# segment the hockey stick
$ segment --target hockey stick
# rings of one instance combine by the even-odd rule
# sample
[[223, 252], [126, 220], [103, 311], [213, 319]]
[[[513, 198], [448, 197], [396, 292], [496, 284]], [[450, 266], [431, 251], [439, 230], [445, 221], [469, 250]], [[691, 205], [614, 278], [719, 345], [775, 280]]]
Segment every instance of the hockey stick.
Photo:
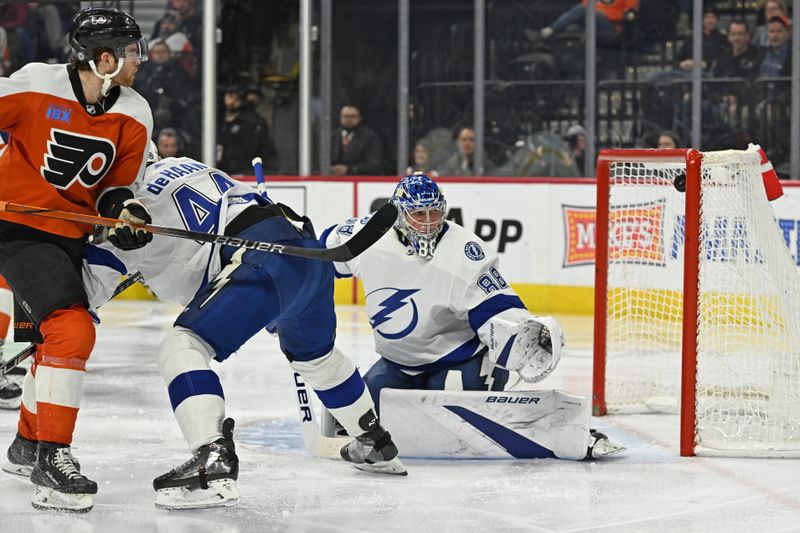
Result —
[[311, 456], [323, 458], [340, 458], [340, 449], [352, 439], [348, 437], [327, 437], [322, 435], [314, 411], [310, 393], [301, 375], [293, 370], [294, 382], [296, 390], [296, 398], [304, 445], [307, 451]]
[[257, 187], [259, 194], [266, 199], [271, 201], [268, 195], [265, 181], [265, 177], [262, 163], [262, 159], [259, 157], [255, 157], [252, 161], [252, 165], [254, 169], [256, 179]]
[[116, 219], [37, 207], [0, 201], [0, 211], [58, 219], [110, 227], [115, 227], [120, 224], [127, 224], [136, 229], [141, 229], [156, 235], [162, 235], [229, 246], [241, 247], [279, 254], [333, 262], [346, 262], [351, 260], [375, 243], [395, 222], [398, 214], [397, 209], [391, 204], [385, 205], [374, 214], [362, 230], [344, 244], [333, 248], [307, 248], [260, 241], [256, 241], [223, 235], [211, 234], [175, 228], [171, 228], [147, 224], [131, 223]]
[[[35, 353], [36, 349], [36, 344], [30, 344], [14, 356], [8, 360], [0, 363], [0, 376], [4, 376], [11, 370], [17, 367], [23, 361]], [[137, 271], [121, 281], [110, 298], [109, 301], [117, 296], [137, 282], [141, 281], [143, 277], [141, 273]]]

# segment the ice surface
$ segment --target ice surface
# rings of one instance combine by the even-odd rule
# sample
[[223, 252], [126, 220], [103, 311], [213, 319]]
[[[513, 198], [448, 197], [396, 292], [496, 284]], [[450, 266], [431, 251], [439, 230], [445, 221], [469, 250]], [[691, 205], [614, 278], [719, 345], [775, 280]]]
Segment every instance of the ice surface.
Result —
[[[622, 457], [591, 463], [550, 460], [523, 461], [407, 461], [409, 477], [383, 477], [360, 472], [341, 461], [310, 458], [304, 453], [293, 401], [294, 389], [290, 370], [273, 337], [261, 333], [224, 364], [215, 366], [224, 385], [229, 415], [237, 419], [236, 437], [241, 465], [239, 487], [242, 497], [237, 507], [212, 510], [172, 512], [155, 510], [152, 479], [189, 458], [186, 446], [173, 417], [164, 385], [155, 371], [154, 355], [159, 341], [180, 309], [162, 303], [117, 301], [102, 308], [96, 351], [91, 358], [73, 447], [85, 473], [100, 484], [93, 511], [83, 516], [35, 511], [29, 503], [32, 488], [28, 481], [0, 472], [0, 530], [4, 533], [142, 533], [306, 531], [343, 532], [490, 532], [653, 531], [710, 532], [800, 531], [800, 460], [679, 458], [677, 415], [634, 415], [596, 418], [593, 425], [629, 448]], [[563, 316], [568, 349], [557, 372], [538, 385], [588, 395], [591, 387], [590, 320]], [[361, 308], [339, 309], [338, 345], [365, 368], [374, 360], [370, 331]], [[18, 412], [0, 411], [0, 448], [3, 452], [14, 436]]]

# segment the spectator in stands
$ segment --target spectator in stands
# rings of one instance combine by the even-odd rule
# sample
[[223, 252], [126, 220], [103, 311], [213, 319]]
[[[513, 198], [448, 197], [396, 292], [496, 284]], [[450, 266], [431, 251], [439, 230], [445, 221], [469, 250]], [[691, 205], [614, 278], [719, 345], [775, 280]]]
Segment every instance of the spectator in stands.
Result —
[[[712, 6], [708, 6], [704, 8], [702, 27], [703, 28], [702, 47], [702, 69], [703, 73], [707, 73], [718, 57], [723, 49], [728, 46], [728, 38], [718, 29], [718, 17]], [[684, 40], [684, 44], [678, 54], [678, 67], [682, 73], [686, 73], [684, 77], [689, 78], [693, 67], [693, 42], [691, 38]]]
[[[618, 39], [622, 32], [624, 20], [634, 20], [639, 7], [639, 0], [597, 0], [595, 4], [596, 8], [596, 22], [597, 42], [602, 43], [609, 43], [614, 42]], [[587, 0], [583, 0], [575, 5], [560, 16], [552, 23], [541, 30], [540, 34], [543, 39], [548, 39], [553, 35], [566, 31], [571, 27], [578, 27], [582, 32], [585, 22], [585, 13]]]
[[155, 131], [172, 126], [177, 127], [185, 131], [199, 131], [197, 104], [199, 96], [189, 77], [173, 57], [169, 48], [164, 41], [157, 40], [151, 44], [149, 54], [149, 61], [142, 63], [139, 68], [139, 72], [134, 83], [134, 87], [149, 103], [153, 113]]
[[76, 12], [76, 6], [59, 2], [49, 1], [51, 2], [33, 2], [29, 4], [31, 9], [30, 13], [33, 24], [28, 23], [36, 37], [36, 61], [50, 61], [61, 62], [67, 60], [71, 52], [67, 42], [65, 29]]
[[243, 89], [237, 85], [232, 85], [225, 90], [224, 99], [225, 110], [223, 119], [219, 124], [217, 152], [217, 166], [225, 169], [233, 174], [252, 174], [251, 160], [257, 156], [262, 158], [265, 172], [276, 173], [280, 167], [279, 155], [272, 141], [267, 122], [248, 106], [243, 105]]
[[431, 160], [430, 150], [426, 142], [422, 140], [416, 142], [412, 155], [413, 165], [406, 168], [406, 174], [410, 175], [416, 172], [422, 172], [434, 178], [438, 177], [440, 175], [437, 171], [430, 168], [430, 158]]
[[747, 99], [742, 98], [751, 94], [748, 83], [753, 81], [758, 76], [763, 52], [750, 43], [750, 32], [747, 24], [742, 18], [735, 18], [728, 24], [728, 36], [729, 46], [722, 50], [712, 68], [712, 74], [714, 78], [741, 78], [744, 83], [730, 82], [715, 86], [709, 93], [712, 100], [706, 104], [710, 109], [711, 115], [711, 123], [713, 127], [734, 128], [745, 126], [743, 120], [746, 116]]
[[263, 94], [260, 88], [257, 84], [251, 83], [246, 88], [244, 92], [244, 105], [248, 106], [256, 112], [266, 120], [267, 120], [267, 114], [262, 102], [263, 98]]
[[182, 154], [182, 145], [180, 137], [177, 131], [173, 128], [168, 127], [161, 130], [158, 135], [156, 144], [159, 154], [162, 158], [171, 157], [177, 157]]
[[665, 130], [659, 133], [657, 144], [657, 149], [674, 149], [680, 147], [682, 143], [678, 134], [673, 131], [669, 130]]
[[581, 125], [577, 124], [570, 127], [567, 131], [564, 137], [569, 149], [570, 156], [580, 173], [584, 172], [585, 155], [586, 145], [586, 133], [584, 128]]
[[178, 25], [178, 30], [187, 36], [196, 56], [201, 58], [202, 52], [202, 15], [197, 9], [197, 0], [170, 0], [171, 7], [177, 11], [179, 16]]
[[760, 5], [762, 9], [760, 16], [761, 23], [756, 29], [753, 35], [753, 44], [758, 47], [764, 48], [769, 45], [768, 33], [769, 35], [769, 22], [776, 17], [784, 17], [789, 22], [787, 5], [784, 0], [761, 0]]
[[0, 27], [0, 76], [6, 76], [10, 75], [11, 63], [10, 51], [8, 47], [8, 42], [7, 33], [4, 28]]
[[[440, 174], [447, 176], [471, 176], [476, 175], [474, 167], [475, 135], [473, 128], [469, 127], [463, 127], [458, 130], [456, 137], [456, 152], [440, 167]], [[487, 157], [484, 162], [484, 173], [491, 173], [494, 167]]]
[[380, 174], [382, 170], [382, 144], [377, 134], [363, 123], [359, 108], [353, 104], [345, 104], [340, 110], [340, 126], [334, 130], [331, 141], [332, 152], [330, 174], [337, 176], [348, 175], [361, 175]]
[[768, 44], [765, 48], [759, 71], [759, 76], [766, 77], [772, 77], [789, 76], [791, 73], [791, 55], [789, 21], [785, 16], [776, 16], [768, 21]]
[[260, 104], [263, 96], [261, 91], [258, 85], [254, 84], [247, 85], [245, 92], [245, 102], [253, 108], [256, 109]]
[[732, 77], [742, 78], [751, 81], [758, 75], [761, 62], [762, 53], [758, 48], [750, 44], [750, 32], [747, 24], [744, 19], [734, 18], [729, 24], [727, 34], [729, 45], [720, 52], [713, 66], [713, 76], [717, 78]]
[[179, 30], [180, 16], [176, 10], [166, 11], [164, 16], [158, 21], [159, 29], [158, 28], [159, 36], [151, 40], [150, 44], [151, 48], [155, 43], [163, 42], [167, 45], [171, 52], [172, 56], [177, 59], [188, 75], [193, 76], [195, 71], [195, 57], [194, 48], [185, 33]]
[[7, 45], [10, 55], [10, 70], [12, 71], [17, 69], [24, 65], [33, 61], [35, 54], [35, 49], [33, 39], [28, 27], [30, 11], [30, 6], [25, 3], [18, 3], [16, 4], [0, 4], [0, 26], [5, 30], [7, 38]]

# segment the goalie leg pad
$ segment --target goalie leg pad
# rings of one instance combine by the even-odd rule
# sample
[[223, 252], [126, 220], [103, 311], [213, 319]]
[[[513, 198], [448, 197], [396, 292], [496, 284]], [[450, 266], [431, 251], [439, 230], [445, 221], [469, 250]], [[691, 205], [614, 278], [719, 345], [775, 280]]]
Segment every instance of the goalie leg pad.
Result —
[[320, 400], [330, 412], [342, 425], [350, 435], [359, 435], [364, 432], [359, 425], [359, 419], [367, 412], [374, 409], [374, 404], [362, 378], [358, 370], [350, 359], [343, 354], [338, 348], [334, 347], [332, 351], [325, 356], [308, 361], [292, 361], [291, 365], [315, 391]]
[[586, 457], [589, 437], [589, 406], [585, 399], [556, 390], [500, 392], [465, 391], [461, 392], [442, 391], [398, 390], [387, 389], [382, 392], [383, 422], [404, 457], [441, 458], [538, 458], [553, 457], [576, 460]]
[[177, 325], [162, 341], [157, 358], [158, 370], [168, 387], [169, 396], [177, 420], [183, 434], [191, 450], [195, 450], [222, 437], [221, 429], [225, 414], [225, 403], [223, 390], [218, 376], [209, 368], [209, 362], [213, 356], [213, 351], [209, 345], [193, 332]]

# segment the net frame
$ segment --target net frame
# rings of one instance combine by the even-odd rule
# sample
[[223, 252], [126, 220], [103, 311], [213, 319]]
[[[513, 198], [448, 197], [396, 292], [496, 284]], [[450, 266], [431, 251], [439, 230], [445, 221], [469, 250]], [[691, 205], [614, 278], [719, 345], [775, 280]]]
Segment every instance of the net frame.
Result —
[[[694, 149], [649, 150], [602, 150], [598, 160], [596, 246], [594, 361], [593, 392], [593, 412], [597, 417], [607, 413], [606, 343], [608, 334], [607, 312], [609, 307], [609, 234], [611, 211], [611, 165], [622, 163], [649, 164], [666, 163], [670, 165], [685, 166], [685, 213], [682, 294], [682, 320], [680, 334], [680, 450], [681, 456], [704, 455], [778, 457], [800, 457], [800, 444], [793, 450], [787, 450], [711, 449], [697, 445], [698, 403], [698, 317], [700, 298], [701, 225], [702, 177], [704, 156], [713, 162], [721, 157], [743, 157], [744, 151], [717, 152], [704, 154]], [[792, 438], [798, 438], [793, 429]]]

